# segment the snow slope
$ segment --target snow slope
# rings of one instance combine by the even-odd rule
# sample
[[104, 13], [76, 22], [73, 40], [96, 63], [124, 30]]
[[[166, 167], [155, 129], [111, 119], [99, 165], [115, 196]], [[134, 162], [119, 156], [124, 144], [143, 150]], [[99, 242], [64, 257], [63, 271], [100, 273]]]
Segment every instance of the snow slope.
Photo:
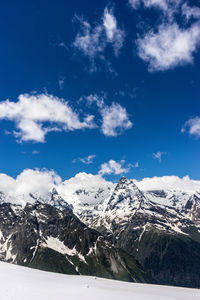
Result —
[[0, 300], [47, 300], [57, 300], [55, 299], [64, 300], [68, 299], [79, 300], [103, 300], [112, 299], [119, 300], [123, 299], [152, 300], [191, 300], [200, 299], [200, 290], [162, 286], [130, 283], [85, 276], [76, 276], [53, 273], [46, 272], [14, 265], [7, 263], [0, 262]]

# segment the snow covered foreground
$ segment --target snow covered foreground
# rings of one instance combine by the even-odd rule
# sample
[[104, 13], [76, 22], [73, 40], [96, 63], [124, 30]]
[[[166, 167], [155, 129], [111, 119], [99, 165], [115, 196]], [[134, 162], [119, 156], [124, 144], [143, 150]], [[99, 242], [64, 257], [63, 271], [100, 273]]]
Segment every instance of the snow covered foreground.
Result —
[[200, 290], [196, 289], [176, 288], [177, 287], [160, 286], [141, 284], [129, 283], [92, 277], [84, 276], [76, 276], [46, 272], [37, 270], [14, 265], [8, 263], [0, 262], [0, 299], [3, 300], [47, 300], [64, 300], [68, 299], [75, 300], [81, 299], [82, 300], [105, 300], [110, 299], [120, 300], [124, 299], [151, 300], [177, 300], [200, 299]]

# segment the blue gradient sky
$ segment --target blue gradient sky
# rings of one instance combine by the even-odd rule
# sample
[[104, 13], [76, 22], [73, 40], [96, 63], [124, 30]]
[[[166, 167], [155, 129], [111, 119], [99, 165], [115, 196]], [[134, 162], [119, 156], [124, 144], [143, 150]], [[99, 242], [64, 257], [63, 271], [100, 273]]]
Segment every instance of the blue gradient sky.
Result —
[[[8, 99], [13, 102], [17, 102], [19, 94], [49, 94], [66, 100], [76, 112], [93, 114], [99, 127], [102, 121], [99, 116], [97, 106], [89, 107], [84, 100], [80, 102], [80, 98], [90, 95], [104, 95], [105, 105], [110, 106], [114, 101], [127, 110], [127, 115], [133, 126], [114, 137], [103, 134], [100, 128], [69, 131], [49, 132], [45, 137], [45, 142], [29, 141], [20, 141], [12, 134], [16, 129], [16, 123], [3, 117], [0, 123], [0, 137], [1, 141], [0, 154], [0, 172], [14, 177], [26, 168], [42, 168], [53, 169], [65, 179], [75, 175], [77, 172], [98, 173], [103, 163], [113, 160], [129, 170], [126, 177], [135, 178], [168, 175], [189, 176], [194, 179], [199, 179], [200, 129], [194, 134], [190, 134], [187, 129], [183, 134], [180, 130], [189, 119], [200, 116], [200, 41], [194, 40], [194, 48], [191, 52], [193, 62], [178, 58], [180, 62], [168, 67], [164, 70], [157, 70], [149, 71], [149, 63], [140, 57], [136, 43], [137, 39], [152, 30], [157, 32], [162, 23], [170, 27], [172, 23], [187, 31], [193, 23], [200, 27], [198, 17], [193, 16], [187, 23], [179, 13], [173, 20], [166, 19], [161, 8], [145, 8], [143, 4], [134, 9], [128, 1], [64, 1], [60, 0], [26, 1], [19, 0], [1, 3], [0, 16], [0, 35], [1, 39], [0, 56], [0, 102]], [[106, 6], [116, 19], [119, 28], [125, 35], [119, 54], [115, 56], [112, 48], [109, 44], [102, 53], [103, 59], [97, 54], [93, 61], [97, 69], [91, 72], [91, 58], [83, 53], [73, 45], [81, 26], [77, 19], [82, 16], [93, 28], [98, 24], [102, 24], [102, 17]], [[92, 163], [86, 164], [79, 160], [89, 155], [96, 155]], [[123, 174], [114, 171], [110, 174], [104, 174], [111, 179], [116, 179]], [[163, 153], [160, 160], [152, 156], [159, 152]], [[188, 1], [188, 6], [198, 5], [193, 1]], [[137, 161], [139, 166], [132, 167]], [[182, 1], [182, 5], [187, 1]]]

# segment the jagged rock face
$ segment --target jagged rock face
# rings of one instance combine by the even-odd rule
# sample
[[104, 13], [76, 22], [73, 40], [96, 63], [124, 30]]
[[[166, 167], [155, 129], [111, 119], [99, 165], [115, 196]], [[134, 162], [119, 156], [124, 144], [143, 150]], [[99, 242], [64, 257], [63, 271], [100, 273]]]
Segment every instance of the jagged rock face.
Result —
[[113, 193], [110, 198], [108, 202], [106, 210], [108, 211], [111, 210], [118, 208], [124, 208], [124, 207], [128, 208], [133, 207], [139, 207], [143, 201], [144, 196], [142, 192], [136, 186], [133, 181], [129, 181], [126, 177], [122, 177], [119, 182], [115, 188]]
[[0, 259], [5, 261], [51, 271], [55, 271], [70, 274], [84, 274], [133, 281], [145, 282], [145, 274], [140, 266], [135, 259], [124, 251], [117, 248], [106, 240], [100, 233], [93, 229], [89, 228], [84, 224], [72, 213], [71, 208], [58, 208], [49, 204], [37, 202], [34, 204], [27, 204], [25, 208], [7, 203], [0, 204]]
[[55, 188], [53, 188], [51, 192], [50, 201], [48, 201], [49, 204], [53, 206], [58, 208], [59, 209], [64, 209], [73, 211], [73, 205], [71, 204], [69, 204], [60, 196]]
[[65, 198], [60, 196], [55, 187], [44, 199], [37, 194], [28, 194], [27, 199], [32, 201], [24, 207], [9, 204], [9, 199], [6, 194], [0, 193], [0, 259], [11, 262], [63, 273], [96, 275], [105, 277], [144, 282], [146, 278], [137, 262], [132, 256], [136, 257], [147, 273], [147, 277], [153, 283], [166, 284], [193, 287], [200, 287], [200, 273], [199, 269], [200, 261], [200, 191], [185, 192], [180, 189], [164, 189], [152, 188], [147, 190], [139, 189], [135, 181], [122, 177], [116, 185], [104, 185], [100, 188], [94, 185], [76, 190], [72, 193], [73, 200], [69, 205]]
[[200, 198], [198, 193], [193, 195], [175, 191], [154, 190], [142, 192], [137, 187], [134, 182], [123, 177], [116, 186], [114, 191], [103, 210], [99, 214], [84, 220], [88, 225], [106, 235], [117, 245], [136, 257], [148, 273], [148, 275], [153, 283], [175, 285], [193, 287], [200, 287], [200, 274], [199, 270], [200, 256], [199, 252], [200, 246]]

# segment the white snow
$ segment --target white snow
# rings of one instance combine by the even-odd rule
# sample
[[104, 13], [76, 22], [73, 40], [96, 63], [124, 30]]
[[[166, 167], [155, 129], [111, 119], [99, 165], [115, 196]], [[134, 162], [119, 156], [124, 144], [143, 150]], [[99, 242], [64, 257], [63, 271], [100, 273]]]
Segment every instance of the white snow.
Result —
[[114, 189], [115, 184], [105, 180], [102, 176], [98, 175], [89, 174], [82, 172], [69, 179], [64, 181], [52, 170], [50, 171], [45, 169], [39, 170], [25, 169], [15, 179], [5, 174], [0, 173], [0, 192], [2, 192], [1, 198], [3, 201], [24, 206], [27, 202], [32, 203], [37, 199], [38, 201], [46, 203], [51, 202], [51, 194], [52, 188], [56, 189], [61, 197], [68, 203], [73, 205], [76, 210], [88, 209], [88, 205], [92, 210], [95, 205], [100, 203], [111, 194]]
[[8, 239], [5, 239], [3, 238], [2, 231], [1, 234], [0, 234], [2, 239], [4, 239], [2, 244], [1, 242], [0, 247], [0, 256], [4, 253], [6, 254], [5, 259], [6, 260], [12, 260], [12, 262], [14, 262], [16, 258], [16, 255], [13, 255], [12, 252], [12, 244], [10, 239], [12, 235], [11, 233], [7, 238]]
[[60, 253], [65, 254], [63, 255], [75, 256], [75, 255], [79, 257], [79, 259], [86, 263], [84, 256], [75, 249], [75, 247], [72, 249], [68, 248], [65, 244], [64, 246], [64, 242], [61, 241], [57, 238], [51, 237], [53, 236], [48, 236], [45, 240], [45, 241], [41, 246], [50, 248], [51, 249]]
[[[52, 188], [55, 188], [60, 196], [68, 203], [74, 205], [74, 212], [79, 215], [81, 213], [85, 210], [89, 210], [92, 213], [104, 210], [106, 204], [117, 184], [105, 180], [102, 176], [98, 175], [89, 174], [82, 172], [69, 179], [64, 181], [52, 170], [37, 170], [25, 169], [15, 179], [5, 174], [0, 173], [0, 200], [24, 206], [28, 202], [33, 203], [37, 199], [42, 202], [51, 203], [51, 194]], [[175, 176], [165, 176], [161, 177], [145, 178], [141, 180], [128, 180], [128, 186], [130, 197], [127, 197], [122, 203], [118, 203], [119, 206], [128, 205], [130, 204], [134, 206], [134, 199], [136, 199], [137, 189], [135, 189], [131, 182], [134, 182], [139, 189], [151, 200], [162, 205], [166, 205], [173, 206], [173, 194], [179, 201], [184, 206], [187, 201], [189, 196], [196, 194], [200, 196], [200, 180], [193, 180], [186, 176], [182, 178]], [[157, 190], [164, 190], [168, 197], [156, 197], [148, 191], [154, 191]], [[126, 192], [123, 190], [118, 190], [116, 196], [121, 193]]]
[[77, 252], [75, 248], [71, 249], [64, 245], [64, 242], [61, 241], [57, 238], [51, 237], [53, 236], [48, 236], [45, 241], [45, 243], [41, 244], [41, 246], [47, 247], [51, 249], [56, 251], [65, 255], [66, 254], [72, 256], [77, 254]]
[[[117, 184], [107, 181], [99, 175], [88, 174], [83, 172], [77, 174], [73, 177], [64, 181], [53, 171], [43, 170], [34, 170], [26, 169], [14, 179], [4, 174], [0, 174], [0, 200], [22, 205], [22, 207], [28, 202], [34, 202], [37, 200], [44, 203], [48, 203], [52, 205], [56, 202], [61, 209], [66, 202], [73, 205], [73, 211], [84, 223], [93, 228], [99, 225], [105, 225], [112, 233], [111, 226], [111, 221], [115, 219], [117, 223], [127, 222], [131, 215], [137, 212], [143, 214], [154, 215], [150, 208], [154, 203], [167, 211], [173, 209], [170, 213], [172, 215], [175, 208], [181, 214], [189, 200], [195, 199], [194, 195], [200, 198], [200, 180], [193, 180], [186, 176], [182, 178], [175, 176], [165, 176], [161, 177], [145, 178], [141, 180], [131, 180], [124, 178]], [[39, 222], [47, 222], [47, 216], [36, 214]], [[169, 226], [173, 232], [183, 233], [179, 226]], [[20, 215], [20, 207], [12, 205], [13, 209]], [[184, 216], [190, 220], [194, 216], [186, 212]], [[54, 200], [52, 204], [52, 188], [57, 192], [53, 194]], [[157, 213], [155, 217], [163, 217]], [[165, 220], [171, 224], [173, 220]], [[191, 202], [194, 206], [195, 200]], [[159, 230], [163, 226], [160, 225]]]
[[83, 172], [77, 174], [73, 177], [68, 180], [66, 180], [61, 184], [56, 187], [57, 191], [63, 198], [65, 200], [70, 204], [72, 204], [76, 211], [78, 210], [89, 209], [105, 200], [112, 193], [114, 189], [114, 183], [107, 181], [99, 175], [95, 175], [89, 174]]
[[136, 299], [139, 300], [195, 300], [200, 299], [200, 290], [196, 289], [192, 289], [153, 285], [130, 283], [92, 277], [73, 275], [68, 275], [46, 272], [5, 263], [0, 261], [0, 280], [1, 284], [0, 295], [0, 300], [57, 300], [55, 299], [64, 300], [70, 299], [73, 300], [103, 300], [101, 299], [108, 300], [112, 299], [119, 300], [123, 299], [130, 300]]

